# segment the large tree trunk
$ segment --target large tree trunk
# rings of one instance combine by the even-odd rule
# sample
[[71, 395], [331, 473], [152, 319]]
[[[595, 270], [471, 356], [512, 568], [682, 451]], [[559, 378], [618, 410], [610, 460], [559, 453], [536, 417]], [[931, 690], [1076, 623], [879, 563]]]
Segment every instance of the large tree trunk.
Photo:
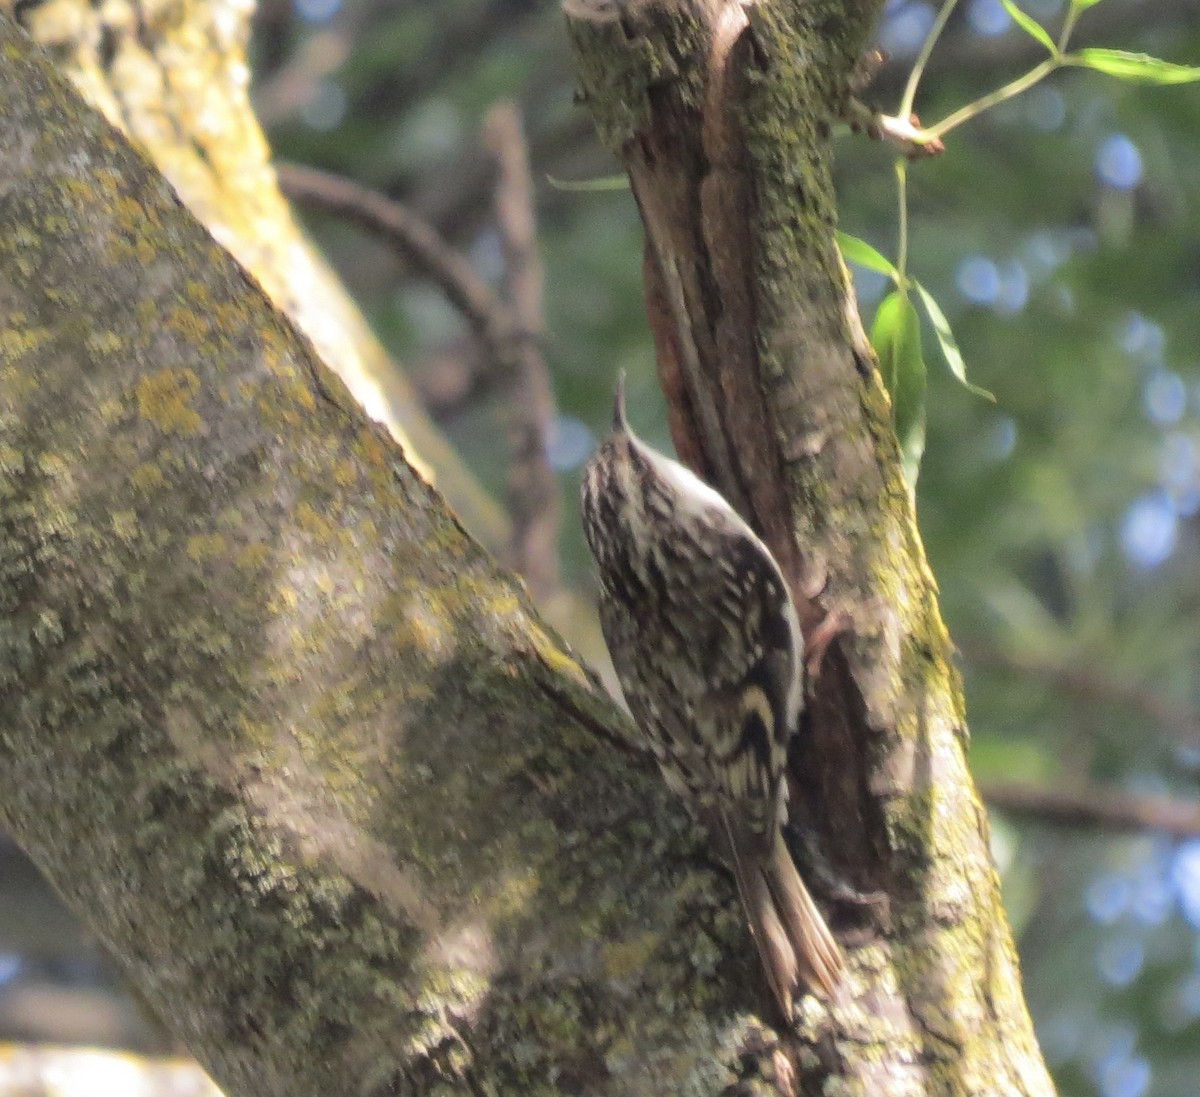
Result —
[[815, 687], [810, 737], [796, 758], [797, 798], [838, 872], [861, 888], [887, 893], [850, 958], [855, 1004], [835, 1007], [807, 1032], [805, 1088], [824, 1093], [836, 1074], [864, 1093], [1045, 1093], [1051, 1090], [1022, 998], [1017, 963], [988, 849], [986, 819], [965, 766], [962, 693], [905, 485], [888, 405], [837, 248], [830, 136], [868, 30], [883, 3], [864, 0], [649, 0], [565, 0], [587, 104], [606, 143], [624, 159], [646, 230], [646, 300], [677, 450], [730, 500], [762, 535], [783, 565], [807, 628], [831, 613], [849, 619]]
[[412, 458], [491, 548], [503, 545], [507, 535], [504, 517], [424, 415], [404, 376], [398, 372], [335, 276], [302, 235], [276, 183], [269, 150], [249, 101], [246, 43], [253, 6], [238, 0], [207, 0], [196, 4], [173, 0], [152, 0], [134, 5], [100, 5], [81, 0], [50, 3], [0, 0], [0, 13], [16, 9], [21, 23], [89, 102], [152, 160], [201, 222], [259, 282], [275, 304], [299, 325], [367, 410], [405, 444]]
[[[769, 1000], [728, 881], [646, 760], [622, 747], [623, 720], [382, 430], [370, 422], [288, 321], [179, 203], [158, 174], [77, 98], [12, 24], [0, 20], [0, 817], [107, 944], [140, 990], [231, 1095], [424, 1092], [654, 1094], [780, 1091], [897, 1093], [1049, 1092], [1021, 998], [978, 805], [963, 764], [961, 704], [879, 389], [849, 314], [834, 245], [824, 126], [867, 15], [819, 5], [825, 28], [788, 26], [782, 4], [750, 8], [750, 35], [738, 5], [659, 9], [640, 4], [618, 24], [575, 4], [571, 14], [590, 101], [629, 163], [649, 229], [649, 284], [656, 338], [677, 401], [679, 445], [766, 531], [812, 621], [828, 605], [854, 613], [821, 678], [802, 793], [838, 869], [859, 885], [887, 890], [891, 902], [844, 934], [852, 968], [844, 997], [827, 1010], [807, 1001], [795, 1032], [781, 1036], [761, 1019]], [[692, 127], [707, 116], [728, 156]], [[796, 71], [793, 57], [821, 57], [820, 66]], [[623, 73], [619, 103], [605, 74]]]

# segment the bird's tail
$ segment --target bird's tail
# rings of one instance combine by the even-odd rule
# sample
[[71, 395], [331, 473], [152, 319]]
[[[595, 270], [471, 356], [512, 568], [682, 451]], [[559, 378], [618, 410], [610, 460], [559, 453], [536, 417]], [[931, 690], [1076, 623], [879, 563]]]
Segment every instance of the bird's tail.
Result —
[[758, 851], [748, 852], [731, 833], [734, 869], [739, 892], [768, 981], [785, 1018], [791, 1021], [795, 995], [806, 990], [825, 998], [833, 997], [840, 981], [844, 965], [843, 955], [803, 881], [781, 835], [776, 836], [771, 852], [764, 859]]

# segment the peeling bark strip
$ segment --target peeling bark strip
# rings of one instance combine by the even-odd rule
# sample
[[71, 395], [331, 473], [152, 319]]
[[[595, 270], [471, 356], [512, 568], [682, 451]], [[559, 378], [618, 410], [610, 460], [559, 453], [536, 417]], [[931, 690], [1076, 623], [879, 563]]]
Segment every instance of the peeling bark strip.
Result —
[[[775, 524], [776, 541], [784, 543], [786, 507], [778, 496], [780, 458], [771, 439], [761, 428], [767, 417], [760, 398], [741, 379], [758, 373], [752, 293], [747, 152], [737, 112], [744, 80], [747, 19], [742, 6], [728, 3], [710, 11], [711, 25], [698, 20], [696, 39], [675, 47], [653, 23], [653, 6], [623, 12], [619, 24], [634, 50], [642, 40], [652, 49], [688, 49], [692, 54], [673, 64], [675, 71], [647, 91], [648, 121], [622, 148], [646, 230], [646, 293], [665, 389], [682, 397], [671, 405], [673, 434], [679, 453], [759, 528]], [[692, 84], [686, 77], [691, 68], [704, 74]], [[771, 494], [755, 500], [755, 488]]]
[[[603, 137], [624, 157], [646, 230], [646, 299], [664, 390], [671, 398], [672, 433], [679, 455], [723, 493], [762, 535], [796, 583], [802, 617], [810, 628], [823, 614], [815, 603], [829, 566], [816, 554], [799, 554], [783, 470], [788, 461], [826, 446], [824, 433], [799, 433], [803, 416], [778, 424], [778, 411], [767, 398], [772, 380], [778, 381], [771, 342], [790, 337], [791, 331], [772, 331], [771, 298], [780, 289], [764, 279], [772, 260], [763, 231], [778, 212], [768, 187], [784, 189], [792, 218], [820, 218], [830, 231], [808, 234], [796, 265], [816, 269], [807, 300], [795, 300], [791, 319], [841, 347], [846, 346], [845, 287], [833, 240], [834, 210], [828, 172], [828, 118], [844, 92], [829, 49], [801, 69], [810, 87], [788, 89], [797, 110], [789, 125], [811, 129], [799, 140], [776, 134], [762, 140], [761, 124], [773, 124], [765, 97], [796, 77], [791, 62], [782, 69], [776, 54], [789, 48], [767, 7], [723, 0], [695, 0], [691, 3], [596, 3], [568, 0], [565, 6], [581, 57], [584, 93]], [[869, 352], [860, 332], [850, 364], [861, 372], [848, 380], [860, 387]], [[595, 61], [619, 52], [627, 58], [608, 69]]]
[[1017, 964], [987, 847], [985, 819], [966, 768], [961, 688], [903, 481], [887, 404], [836, 246], [829, 131], [880, 0], [564, 0], [583, 93], [602, 139], [624, 160], [645, 228], [647, 308], [679, 455], [723, 492], [761, 534], [790, 580], [806, 630], [830, 611], [846, 613], [852, 625], [830, 649], [793, 762], [795, 799], [839, 875], [889, 895], [891, 919], [858, 915], [855, 930], [843, 934], [851, 969], [849, 994], [786, 1046], [802, 1092], [893, 1094], [1046, 1094], [1052, 1092], [1021, 995]]

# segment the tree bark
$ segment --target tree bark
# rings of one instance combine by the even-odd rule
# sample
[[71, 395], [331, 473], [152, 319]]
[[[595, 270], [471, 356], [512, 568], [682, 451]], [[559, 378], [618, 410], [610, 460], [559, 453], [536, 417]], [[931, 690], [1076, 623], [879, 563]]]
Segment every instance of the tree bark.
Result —
[[0, 23], [0, 549], [0, 819], [116, 957], [138, 990], [232, 1097], [350, 1093], [640, 1094], [756, 1092], [777, 1067], [773, 1032], [755, 1014], [767, 999], [729, 881], [647, 760], [623, 747], [624, 720], [532, 611], [520, 588], [476, 545], [381, 427], [371, 422], [254, 282], [185, 210], [164, 180], [72, 92], [20, 30]]
[[827, 607], [848, 609], [855, 623], [826, 661], [798, 774], [799, 799], [843, 875], [890, 895], [890, 916], [841, 918], [852, 969], [845, 995], [828, 1010], [806, 999], [795, 1032], [779, 1035], [757, 1016], [769, 1001], [728, 881], [646, 760], [621, 747], [625, 723], [381, 429], [370, 423], [297, 333], [120, 137], [86, 109], [6, 21], [0, 28], [0, 618], [0, 817], [122, 962], [133, 981], [230, 1094], [405, 1093], [1049, 1093], [1026, 1017], [979, 808], [963, 764], [961, 698], [897, 462], [886, 410], [833, 247], [826, 124], [870, 12], [825, 5], [631, 7], [617, 23], [578, 3], [570, 11], [590, 103], [626, 156], [650, 231], [648, 295], [681, 447], [762, 529], [788, 572], [810, 626]]
[[253, 5], [239, 0], [152, 0], [134, 5], [97, 5], [84, 0], [0, 0], [0, 11], [15, 12], [20, 23], [50, 55], [87, 101], [149, 156], [192, 211], [302, 329], [371, 415], [386, 424], [428, 479], [434, 480], [474, 531], [496, 550], [509, 540], [504, 516], [425, 416], [410, 387], [322, 257], [307, 243], [277, 185], [269, 149], [250, 103], [246, 44]]
[[814, 1020], [798, 1053], [805, 1093], [1052, 1093], [1022, 997], [1016, 958], [988, 849], [987, 820], [966, 769], [962, 691], [901, 471], [890, 411], [837, 249], [830, 134], [867, 32], [883, 4], [861, 0], [648, 0], [565, 0], [584, 96], [602, 138], [625, 162], [645, 228], [647, 304], [678, 452], [732, 502], [770, 545], [788, 576], [807, 629], [833, 614], [851, 622], [833, 643], [814, 691], [809, 729], [794, 757], [798, 804], [841, 878], [887, 895], [850, 944], [850, 995]]

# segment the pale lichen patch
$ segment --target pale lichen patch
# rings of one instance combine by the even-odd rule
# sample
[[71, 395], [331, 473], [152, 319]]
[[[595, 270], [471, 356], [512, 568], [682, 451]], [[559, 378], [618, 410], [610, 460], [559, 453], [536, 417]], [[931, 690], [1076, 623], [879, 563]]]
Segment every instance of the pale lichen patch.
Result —
[[110, 522], [114, 535], [120, 540], [126, 543], [130, 543], [136, 540], [139, 528], [136, 513], [130, 510], [116, 510], [110, 516]]
[[261, 570], [270, 560], [272, 551], [269, 545], [261, 542], [255, 542], [243, 546], [239, 551], [235, 561], [236, 566], [241, 570], [256, 571]]
[[47, 327], [13, 327], [0, 331], [0, 357], [13, 359], [31, 353], [50, 341], [53, 336], [53, 330]]
[[140, 463], [130, 476], [130, 483], [137, 491], [148, 492], [160, 488], [165, 484], [166, 478], [162, 469], [157, 463], [148, 461]]
[[218, 556], [225, 552], [227, 544], [225, 537], [218, 533], [198, 534], [188, 538], [186, 548], [188, 556], [195, 561], [200, 561]]
[[200, 388], [199, 378], [190, 368], [177, 369], [164, 369], [139, 380], [136, 391], [139, 415], [153, 423], [166, 434], [196, 435], [200, 432], [204, 421], [191, 405]]

